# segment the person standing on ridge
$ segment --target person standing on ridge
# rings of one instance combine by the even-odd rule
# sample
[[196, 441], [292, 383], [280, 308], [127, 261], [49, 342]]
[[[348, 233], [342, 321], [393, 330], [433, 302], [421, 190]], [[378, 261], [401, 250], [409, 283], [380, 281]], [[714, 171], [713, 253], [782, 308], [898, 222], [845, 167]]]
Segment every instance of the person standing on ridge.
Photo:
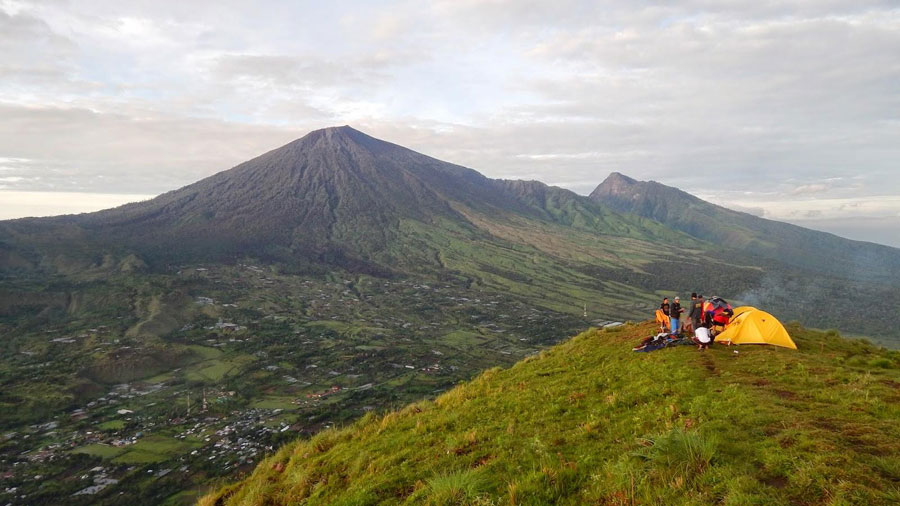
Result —
[[689, 314], [690, 319], [694, 330], [698, 329], [701, 325], [703, 313], [704, 299], [702, 294], [698, 295], [695, 298], [692, 293], [692, 303]]
[[680, 298], [676, 296], [670, 308], [670, 320], [671, 324], [670, 328], [672, 334], [680, 334], [680, 321], [679, 321], [681, 313], [685, 310], [680, 306]]
[[660, 323], [660, 328], [662, 332], [672, 331], [668, 326], [670, 323], [670, 306], [668, 298], [664, 297], [659, 309], [657, 311], [657, 322]]
[[705, 326], [710, 327], [712, 326], [712, 317], [714, 308], [713, 304], [709, 301], [703, 301], [702, 306], [701, 317]]
[[[686, 318], [682, 325], [682, 329], [689, 335], [693, 335], [694, 329], [696, 328], [693, 324], [693, 318], [691, 318], [689, 312], [688, 318]], [[691, 302], [689, 306], [692, 311], [697, 299], [697, 293], [692, 291], [691, 298]]]

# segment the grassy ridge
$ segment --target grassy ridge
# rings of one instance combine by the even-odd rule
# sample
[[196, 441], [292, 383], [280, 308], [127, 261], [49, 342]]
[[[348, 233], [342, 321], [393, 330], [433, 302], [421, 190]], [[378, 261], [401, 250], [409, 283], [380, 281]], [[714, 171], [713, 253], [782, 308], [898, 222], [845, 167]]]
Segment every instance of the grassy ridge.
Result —
[[653, 329], [648, 323], [614, 332], [591, 330], [506, 370], [493, 369], [431, 401], [424, 401], [385, 415], [368, 415], [347, 428], [322, 432], [311, 439], [287, 446], [265, 461], [243, 482], [223, 488], [200, 500], [202, 505], [295, 503], [318, 504], [634, 504], [720, 503], [725, 504], [891, 504], [900, 500], [900, 401], [900, 354], [834, 335], [789, 326], [800, 351], [768, 347], [714, 348], [702, 354], [689, 345], [647, 354], [631, 353], [630, 346]]

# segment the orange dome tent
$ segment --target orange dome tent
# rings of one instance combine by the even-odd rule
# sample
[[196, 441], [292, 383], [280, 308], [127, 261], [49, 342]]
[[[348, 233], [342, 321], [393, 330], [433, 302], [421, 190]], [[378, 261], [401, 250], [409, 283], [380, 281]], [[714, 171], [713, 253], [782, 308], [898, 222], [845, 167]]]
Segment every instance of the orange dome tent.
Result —
[[780, 321], [769, 313], [753, 308], [738, 308], [744, 310], [739, 314], [735, 311], [736, 315], [731, 321], [724, 331], [715, 337], [715, 342], [730, 342], [734, 344], [769, 344], [794, 349], [798, 349]]

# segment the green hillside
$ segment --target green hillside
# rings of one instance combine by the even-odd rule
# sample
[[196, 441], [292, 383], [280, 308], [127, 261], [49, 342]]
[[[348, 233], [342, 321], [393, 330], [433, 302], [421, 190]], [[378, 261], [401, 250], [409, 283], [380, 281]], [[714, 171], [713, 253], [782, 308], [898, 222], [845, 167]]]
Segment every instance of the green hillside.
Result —
[[687, 345], [646, 354], [630, 352], [631, 346], [654, 329], [649, 323], [605, 331], [591, 330], [506, 369], [495, 368], [431, 401], [423, 401], [383, 415], [369, 414], [348, 427], [323, 431], [310, 439], [289, 445], [262, 462], [244, 482], [222, 488], [202, 499], [201, 504], [698, 504], [897, 504], [900, 493], [900, 354], [865, 343], [788, 325], [800, 351], [758, 346], [731, 348], [719, 346], [703, 353]]

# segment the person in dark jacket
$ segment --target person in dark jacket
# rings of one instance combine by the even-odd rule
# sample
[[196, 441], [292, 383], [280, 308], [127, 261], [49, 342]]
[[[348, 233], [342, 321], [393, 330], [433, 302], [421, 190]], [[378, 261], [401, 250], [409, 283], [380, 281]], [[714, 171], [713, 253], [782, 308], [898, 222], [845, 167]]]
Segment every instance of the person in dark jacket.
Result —
[[692, 297], [692, 304], [688, 316], [691, 320], [693, 329], [698, 329], [701, 325], [703, 313], [704, 298], [702, 294], [699, 294], [696, 298]]
[[680, 304], [680, 298], [676, 296], [673, 301], [670, 307], [670, 319], [671, 325], [670, 329], [672, 334], [680, 334], [681, 329], [680, 326], [680, 317], [684, 310]]
[[665, 297], [662, 302], [660, 308], [666, 316], [670, 316], [670, 305], [668, 297]]
[[[693, 319], [691, 318], [689, 313], [682, 324], [682, 328], [684, 332], [688, 335], [693, 335], [694, 331]], [[691, 301], [688, 307], [691, 311], [696, 303], [697, 293], [693, 292], [691, 295]]]

